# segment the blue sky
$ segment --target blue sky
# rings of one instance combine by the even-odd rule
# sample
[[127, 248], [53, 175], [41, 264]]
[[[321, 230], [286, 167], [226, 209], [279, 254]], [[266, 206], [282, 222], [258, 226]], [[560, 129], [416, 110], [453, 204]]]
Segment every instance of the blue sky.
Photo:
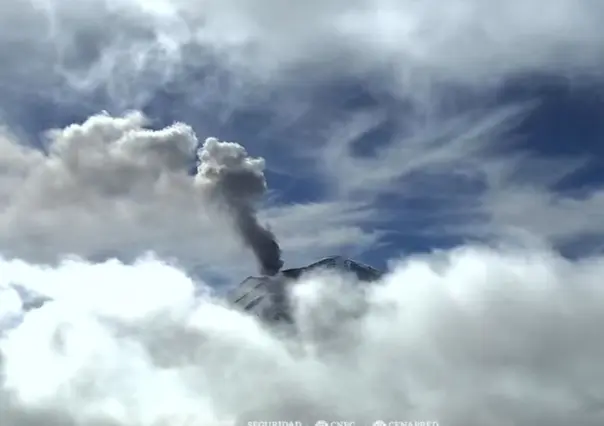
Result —
[[[209, 136], [242, 144], [251, 156], [265, 158], [268, 191], [258, 214], [282, 242], [286, 264], [294, 266], [328, 254], [345, 254], [384, 268], [388, 260], [412, 253], [445, 248], [476, 240], [490, 243], [539, 241], [581, 256], [600, 250], [604, 222], [598, 213], [602, 205], [603, 84], [600, 69], [604, 42], [597, 17], [604, 17], [604, 8], [598, 2], [561, 0], [550, 3], [544, 11], [538, 1], [498, 3], [468, 0], [449, 3], [429, 2], [424, 4], [358, 1], [345, 5], [335, 0], [296, 5], [294, 11], [267, 0], [246, 4], [236, 2], [149, 2], [118, 0], [106, 4], [92, 0], [76, 7], [52, 2], [37, 5], [20, 2], [14, 14], [6, 15], [0, 49], [7, 65], [0, 75], [0, 113], [11, 142], [40, 149], [48, 144], [44, 131], [83, 122], [104, 110], [116, 118], [131, 110], [143, 111], [151, 129], [161, 129], [178, 120], [193, 128], [200, 144]], [[178, 227], [179, 217], [162, 216], [163, 237], [120, 239], [119, 223], [101, 229], [115, 236], [102, 243], [63, 243], [63, 225], [40, 221], [39, 205], [33, 202], [20, 232], [5, 217], [4, 255], [48, 261], [57, 256], [74, 255], [96, 259], [114, 255], [131, 260], [146, 250], [157, 251], [208, 274], [246, 275], [254, 270], [251, 254], [244, 254], [232, 235], [206, 236], [203, 226]], [[51, 249], [41, 258], [26, 248], [32, 223], [43, 228], [38, 238]], [[212, 254], [213, 238], [228, 242], [220, 255]], [[91, 213], [86, 220], [91, 229], [104, 219]], [[196, 213], [189, 208], [185, 214], [192, 224]], [[233, 268], [231, 258], [245, 259]], [[107, 207], [111, 211], [115, 200], [106, 199]], [[92, 231], [81, 238], [96, 240]]]

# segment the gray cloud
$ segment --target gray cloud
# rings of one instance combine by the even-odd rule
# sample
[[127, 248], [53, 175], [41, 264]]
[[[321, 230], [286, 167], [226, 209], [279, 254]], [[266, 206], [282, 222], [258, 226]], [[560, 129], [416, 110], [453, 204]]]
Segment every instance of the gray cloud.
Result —
[[344, 74], [390, 73], [389, 80], [402, 96], [419, 96], [436, 81], [478, 85], [491, 84], [510, 74], [530, 72], [561, 72], [570, 77], [600, 74], [604, 39], [600, 22], [604, 16], [604, 7], [596, 0], [557, 0], [548, 2], [546, 7], [538, 0], [501, 2], [472, 0], [412, 2], [392, 2], [387, 0], [311, 1], [285, 7], [275, 0], [190, 0], [149, 2], [136, 0], [35, 1], [17, 0], [3, 3], [0, 25], [0, 53], [5, 60], [0, 79], [9, 90], [52, 94], [62, 86], [85, 92], [103, 87], [118, 104], [138, 105], [166, 81], [185, 78], [187, 70], [211, 65], [236, 75], [236, 80], [274, 85], [300, 75], [306, 80]]

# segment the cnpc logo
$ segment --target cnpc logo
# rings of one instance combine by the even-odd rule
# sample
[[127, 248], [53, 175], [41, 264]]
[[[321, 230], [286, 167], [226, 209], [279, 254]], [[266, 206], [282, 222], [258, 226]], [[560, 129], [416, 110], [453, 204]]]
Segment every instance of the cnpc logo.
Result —
[[355, 422], [353, 421], [330, 421], [330, 422], [322, 420], [320, 420], [315, 423], [315, 426], [355, 426]]

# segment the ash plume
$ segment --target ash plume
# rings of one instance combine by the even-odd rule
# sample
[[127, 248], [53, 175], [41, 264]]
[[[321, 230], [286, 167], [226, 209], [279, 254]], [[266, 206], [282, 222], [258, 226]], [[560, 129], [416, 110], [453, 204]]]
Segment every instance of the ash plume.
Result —
[[252, 249], [260, 266], [261, 273], [267, 275], [275, 275], [283, 265], [280, 248], [274, 234], [268, 229], [260, 225], [256, 216], [255, 204], [261, 196], [265, 194], [267, 188], [264, 173], [264, 159], [249, 157], [244, 147], [236, 143], [219, 141], [215, 138], [207, 138], [199, 153], [199, 162], [197, 178], [205, 181], [209, 188], [210, 195], [225, 206], [233, 217], [235, 225], [244, 243]]

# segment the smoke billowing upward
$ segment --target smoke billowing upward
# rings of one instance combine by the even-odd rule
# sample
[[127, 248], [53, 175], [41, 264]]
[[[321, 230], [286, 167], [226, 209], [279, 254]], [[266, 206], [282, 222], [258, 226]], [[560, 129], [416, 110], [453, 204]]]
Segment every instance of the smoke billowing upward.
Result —
[[210, 185], [211, 195], [223, 203], [233, 216], [235, 224], [245, 244], [252, 249], [260, 265], [262, 274], [273, 275], [277, 273], [283, 265], [280, 248], [272, 232], [260, 225], [256, 216], [254, 204], [266, 191], [266, 182], [264, 174], [264, 160], [260, 158], [253, 158], [249, 157], [244, 147], [236, 143], [219, 141], [214, 138], [208, 138], [200, 151], [199, 156], [198, 178], [205, 179]]
[[[212, 264], [228, 258], [227, 252], [237, 253], [242, 243], [228, 231], [234, 229], [254, 252], [265, 274], [276, 273], [281, 267], [280, 250], [272, 233], [258, 224], [254, 204], [266, 191], [263, 159], [249, 157], [241, 145], [209, 139], [200, 150], [200, 142], [191, 126], [178, 122], [161, 129], [151, 129], [146, 126], [149, 121], [144, 114], [134, 111], [120, 116], [113, 116], [106, 112], [94, 115], [82, 122], [49, 132], [45, 140], [48, 155], [20, 142], [18, 138], [0, 133], [0, 228], [0, 253], [4, 256], [39, 263], [54, 263], [65, 257], [75, 254], [87, 259], [117, 258], [124, 261], [131, 261], [149, 250], [163, 258], [178, 258], [188, 265], [196, 265], [200, 260]], [[190, 166], [196, 162], [200, 165], [194, 178], [190, 173]], [[224, 216], [222, 206], [226, 206], [229, 214]]]

